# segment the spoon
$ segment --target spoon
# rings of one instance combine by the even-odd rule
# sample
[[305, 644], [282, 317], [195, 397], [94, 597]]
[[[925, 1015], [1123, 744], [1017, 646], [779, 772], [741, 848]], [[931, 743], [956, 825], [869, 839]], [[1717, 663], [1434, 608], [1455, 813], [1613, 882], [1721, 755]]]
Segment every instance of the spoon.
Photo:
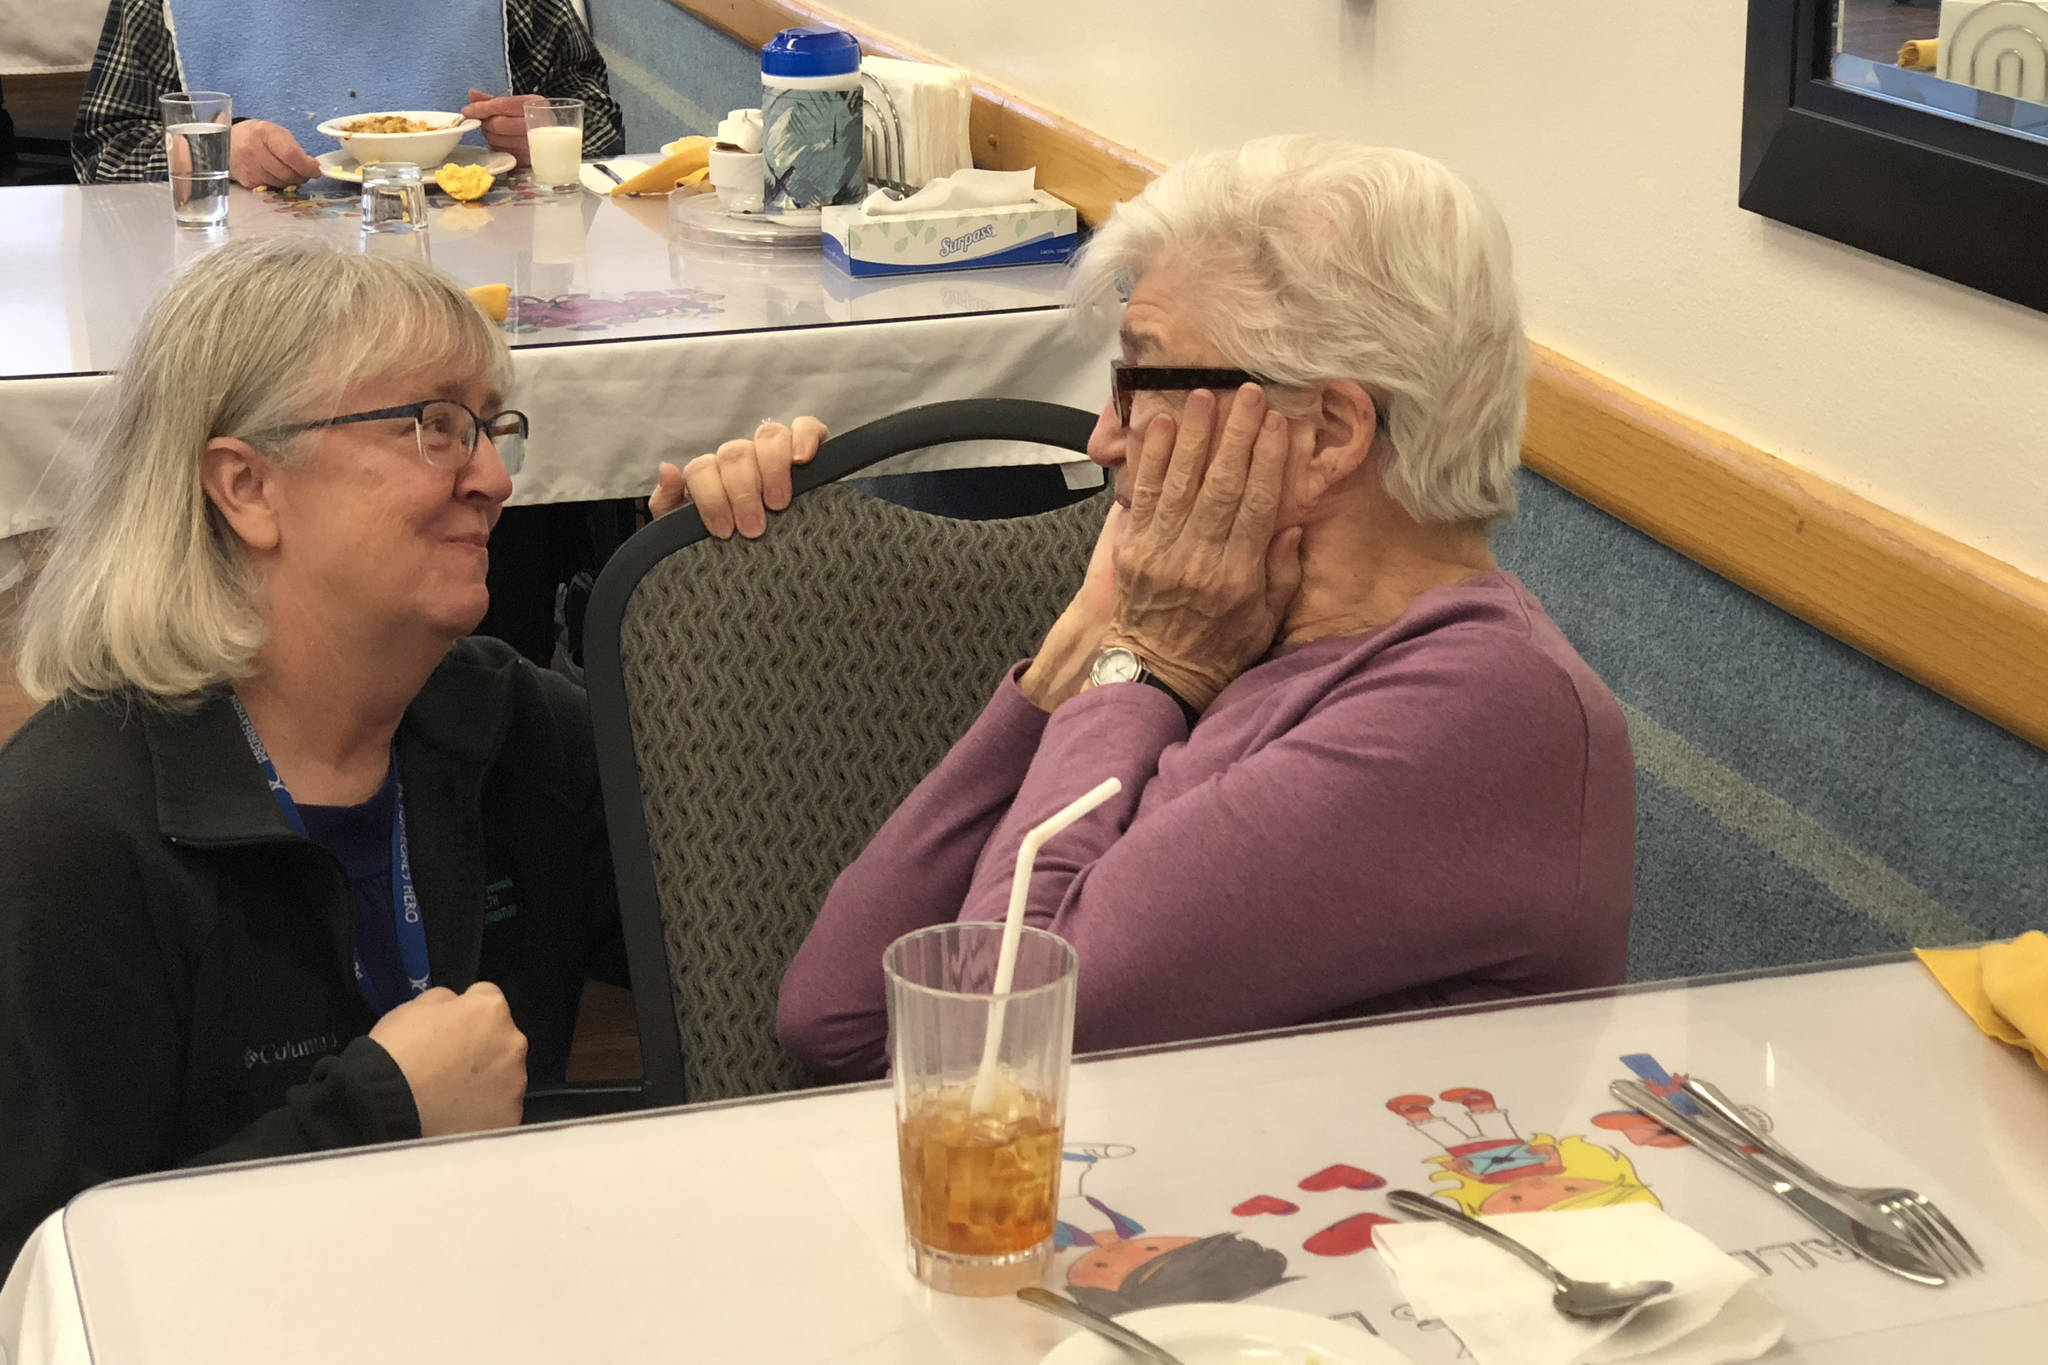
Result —
[[1546, 1276], [1555, 1287], [1554, 1306], [1566, 1316], [1585, 1319], [1605, 1319], [1629, 1313], [1649, 1301], [1672, 1292], [1674, 1286], [1669, 1281], [1609, 1282], [1583, 1281], [1567, 1276], [1531, 1249], [1477, 1218], [1409, 1190], [1393, 1190], [1387, 1195], [1388, 1203], [1407, 1213], [1435, 1219], [1503, 1249]]
[[1028, 1304], [1097, 1332], [1140, 1358], [1158, 1365], [1184, 1365], [1183, 1361], [1154, 1342], [1090, 1308], [1036, 1286], [1017, 1290], [1017, 1297]]

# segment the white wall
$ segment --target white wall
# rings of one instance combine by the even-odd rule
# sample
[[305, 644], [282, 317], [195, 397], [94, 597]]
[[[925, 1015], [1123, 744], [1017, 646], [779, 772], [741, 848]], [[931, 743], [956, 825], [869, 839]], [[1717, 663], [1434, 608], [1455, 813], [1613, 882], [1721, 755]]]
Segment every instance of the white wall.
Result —
[[1449, 162], [1495, 197], [1513, 229], [1531, 337], [1646, 394], [2046, 579], [2048, 575], [2048, 317], [1739, 211], [1737, 185], [1746, 6], [1735, 0], [1045, 0], [1014, 6], [963, 0], [828, 0], [860, 25], [901, 38], [1161, 161], [1268, 132], [1310, 130], [1414, 148]]
[[109, 0], [0, 0], [0, 75], [89, 70], [107, 10]]

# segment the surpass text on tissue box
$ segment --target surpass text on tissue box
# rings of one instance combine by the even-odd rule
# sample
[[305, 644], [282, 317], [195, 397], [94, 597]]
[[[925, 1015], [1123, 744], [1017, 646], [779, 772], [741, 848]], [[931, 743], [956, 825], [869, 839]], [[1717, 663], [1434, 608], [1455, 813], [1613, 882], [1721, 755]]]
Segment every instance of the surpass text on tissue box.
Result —
[[999, 208], [964, 208], [891, 216], [868, 216], [859, 205], [828, 206], [821, 211], [824, 256], [838, 268], [856, 277], [1065, 261], [1077, 248], [1077, 220], [1074, 208], [1042, 190], [1034, 190], [1031, 203]]

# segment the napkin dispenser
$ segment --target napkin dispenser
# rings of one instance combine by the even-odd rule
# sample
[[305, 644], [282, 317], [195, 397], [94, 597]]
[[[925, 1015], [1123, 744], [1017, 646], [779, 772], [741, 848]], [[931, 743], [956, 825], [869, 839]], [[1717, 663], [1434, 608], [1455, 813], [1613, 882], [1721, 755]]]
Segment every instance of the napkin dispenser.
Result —
[[1002, 207], [970, 207], [894, 215], [868, 215], [861, 204], [828, 206], [821, 211], [822, 247], [826, 260], [855, 278], [984, 267], [1064, 262], [1079, 246], [1076, 209], [1043, 190], [1033, 190], [1029, 201]]

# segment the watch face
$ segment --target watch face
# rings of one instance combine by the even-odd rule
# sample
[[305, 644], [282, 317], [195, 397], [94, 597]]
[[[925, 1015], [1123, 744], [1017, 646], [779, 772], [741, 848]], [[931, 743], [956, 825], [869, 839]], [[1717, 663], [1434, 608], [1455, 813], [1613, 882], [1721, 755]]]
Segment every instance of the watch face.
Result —
[[1136, 681], [1144, 671], [1136, 655], [1132, 651], [1119, 647], [1113, 647], [1105, 650], [1099, 655], [1091, 670], [1091, 682], [1098, 686], [1121, 682]]

